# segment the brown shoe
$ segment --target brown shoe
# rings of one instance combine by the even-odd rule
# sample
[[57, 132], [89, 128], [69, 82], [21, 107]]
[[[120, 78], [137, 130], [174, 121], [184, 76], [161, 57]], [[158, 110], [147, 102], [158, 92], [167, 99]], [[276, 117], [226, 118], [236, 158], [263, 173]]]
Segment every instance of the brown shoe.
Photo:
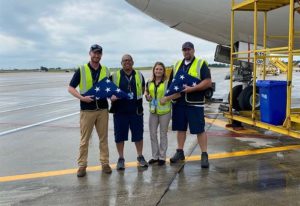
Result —
[[84, 177], [86, 174], [86, 167], [79, 167], [78, 171], [77, 172], [77, 177]]
[[113, 173], [112, 172], [112, 170], [109, 164], [103, 164], [102, 167], [102, 171], [107, 174]]

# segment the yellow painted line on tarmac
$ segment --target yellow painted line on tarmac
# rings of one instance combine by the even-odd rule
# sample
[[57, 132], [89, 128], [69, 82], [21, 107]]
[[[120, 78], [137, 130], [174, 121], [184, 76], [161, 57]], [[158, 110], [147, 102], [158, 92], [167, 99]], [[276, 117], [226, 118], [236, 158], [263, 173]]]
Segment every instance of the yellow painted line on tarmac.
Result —
[[[209, 158], [210, 160], [214, 159], [218, 159], [235, 157], [262, 154], [276, 152], [291, 150], [295, 150], [300, 149], [300, 145], [289, 145], [291, 146], [274, 147], [261, 149], [247, 150], [232, 152], [219, 153], [213, 154], [209, 154]], [[20, 180], [24, 180], [49, 177], [65, 175], [72, 174], [76, 174], [77, 170], [78, 169], [67, 169], [65, 170], [52, 171], [27, 174], [18, 175], [12, 176], [6, 176], [0, 177], [0, 182], [10, 182]], [[191, 156], [186, 158], [186, 161], [196, 161], [200, 160], [200, 156], [198, 155], [196, 156]], [[99, 166], [92, 166], [87, 168], [87, 171], [99, 171], [103, 169]], [[137, 162], [129, 162], [127, 163], [126, 164], [126, 168], [132, 167], [136, 167], [137, 166]], [[112, 169], [116, 169], [116, 164], [111, 164]], [[169, 160], [166, 161], [169, 162]]]
[[[251, 150], [246, 150], [233, 152], [229, 152], [212, 154], [209, 155], [209, 159], [217, 159], [228, 158], [244, 156], [255, 155], [268, 153], [285, 151], [290, 150], [295, 150], [300, 149], [300, 145], [289, 145], [291, 146], [287, 146], [277, 147], [267, 148]], [[189, 156], [191, 157], [187, 157], [187, 161], [196, 161], [201, 159], [200, 156]]]
[[236, 130], [230, 127], [226, 127], [226, 126], [228, 123], [228, 122], [217, 119], [205, 118], [205, 122], [208, 123], [215, 125], [219, 127], [224, 128], [227, 130], [240, 134], [257, 134], [258, 132], [257, 130], [251, 129], [247, 129], [245, 128], [241, 130]]

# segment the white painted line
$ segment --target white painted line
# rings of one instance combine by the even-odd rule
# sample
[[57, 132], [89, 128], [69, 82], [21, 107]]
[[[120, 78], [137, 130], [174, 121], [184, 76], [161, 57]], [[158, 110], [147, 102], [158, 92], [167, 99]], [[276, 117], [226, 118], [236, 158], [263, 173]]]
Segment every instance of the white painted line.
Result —
[[10, 112], [19, 110], [26, 109], [34, 107], [42, 106], [52, 104], [64, 102], [76, 100], [77, 99], [69, 99], [67, 100], [63, 100], [51, 102], [40, 104], [29, 106], [18, 108], [10, 110], [8, 110], [0, 111], [0, 113]]
[[14, 129], [8, 130], [0, 133], [0, 137], [1, 136], [11, 133], [15, 132], [29, 128], [33, 127], [47, 123], [61, 119], [75, 115], [79, 114], [81, 112], [76, 112], [74, 113], [73, 113], [66, 115], [51, 119], [47, 120], [32, 124], [21, 127]]

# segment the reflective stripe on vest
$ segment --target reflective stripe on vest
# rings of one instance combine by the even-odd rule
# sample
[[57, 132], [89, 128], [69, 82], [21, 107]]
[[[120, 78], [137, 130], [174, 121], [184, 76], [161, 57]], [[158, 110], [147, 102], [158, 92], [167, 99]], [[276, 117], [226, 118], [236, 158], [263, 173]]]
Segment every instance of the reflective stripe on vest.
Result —
[[150, 111], [151, 113], [155, 113], [161, 115], [169, 113], [171, 109], [171, 103], [169, 100], [166, 104], [162, 105], [160, 104], [160, 100], [165, 94], [167, 89], [168, 83], [167, 79], [163, 84], [159, 84], [159, 85], [156, 89], [156, 96], [155, 93], [155, 83], [153, 82], [149, 82], [148, 85], [148, 89], [149, 93], [152, 98], [152, 101], [149, 102]]
[[[93, 87], [93, 81], [91, 72], [89, 67], [88, 64], [84, 64], [86, 65], [80, 66], [80, 85], [79, 83], [80, 94], [84, 94], [85, 93], [90, 89]], [[109, 71], [107, 67], [105, 66], [101, 66], [100, 74], [98, 80], [99, 81], [106, 77], [109, 77]]]
[[[142, 78], [143, 80], [141, 72], [137, 71], [135, 71], [135, 82], [136, 86], [137, 100], [142, 99], [143, 95], [142, 88]], [[121, 70], [120, 70], [116, 72], [112, 75], [112, 79], [115, 84], [119, 87], [120, 83], [121, 74]]]

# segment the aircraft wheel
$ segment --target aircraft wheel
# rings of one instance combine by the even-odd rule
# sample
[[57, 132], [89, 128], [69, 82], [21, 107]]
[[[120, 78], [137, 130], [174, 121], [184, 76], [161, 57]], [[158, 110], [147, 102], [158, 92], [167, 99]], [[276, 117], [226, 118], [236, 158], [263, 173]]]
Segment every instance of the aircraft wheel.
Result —
[[[241, 109], [239, 105], [239, 103], [238, 98], [243, 89], [243, 86], [241, 85], [238, 85], [234, 86], [232, 90], [233, 98], [232, 106], [236, 111], [240, 111]], [[230, 92], [228, 95], [228, 102], [230, 102]]]
[[204, 95], [206, 99], [211, 99], [213, 95], [213, 89], [211, 88], [209, 88], [204, 91]]
[[[238, 98], [239, 105], [241, 109], [242, 110], [247, 111], [252, 110], [252, 104], [253, 94], [252, 96], [253, 90], [253, 86], [249, 86], [244, 89], [243, 89]], [[259, 91], [257, 87], [256, 92], [256, 103], [255, 108], [258, 109], [260, 105], [259, 96]]]

